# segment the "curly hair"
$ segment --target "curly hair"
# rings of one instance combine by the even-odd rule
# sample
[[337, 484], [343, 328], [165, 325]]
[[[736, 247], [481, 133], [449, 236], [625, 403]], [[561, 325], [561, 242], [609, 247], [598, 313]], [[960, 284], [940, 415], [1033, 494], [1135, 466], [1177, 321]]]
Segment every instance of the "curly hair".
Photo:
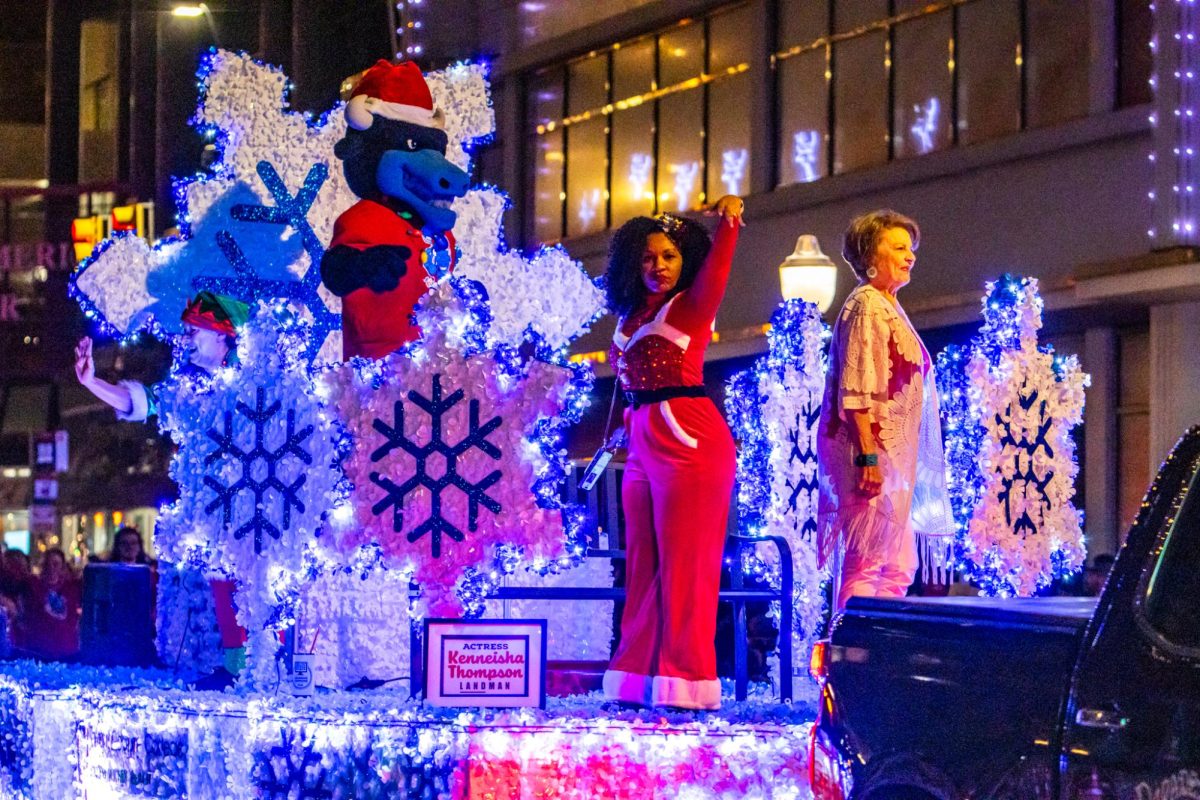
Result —
[[856, 216], [850, 223], [844, 235], [842, 251], [842, 257], [851, 268], [859, 280], [866, 280], [870, 262], [874, 257], [876, 248], [884, 232], [893, 228], [901, 228], [907, 231], [911, 237], [913, 250], [917, 250], [920, 240], [920, 228], [913, 219], [890, 209], [881, 209]]
[[679, 279], [667, 296], [674, 296], [691, 286], [711, 247], [711, 239], [705, 228], [695, 220], [669, 215], [656, 218], [640, 216], [629, 220], [615, 232], [609, 248], [605, 290], [609, 309], [619, 317], [626, 317], [638, 310], [645, 300], [647, 292], [642, 275], [642, 260], [648, 237], [654, 233], [664, 233], [678, 249], [682, 258], [682, 267]]

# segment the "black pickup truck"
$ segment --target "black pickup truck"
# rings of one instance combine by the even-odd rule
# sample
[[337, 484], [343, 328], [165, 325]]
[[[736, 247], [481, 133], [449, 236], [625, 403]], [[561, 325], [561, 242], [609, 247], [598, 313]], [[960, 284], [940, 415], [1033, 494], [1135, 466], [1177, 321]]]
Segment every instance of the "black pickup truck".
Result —
[[1200, 430], [1197, 426], [1183, 437], [1155, 478], [1099, 599], [1052, 598], [1016, 600], [973, 598], [852, 599], [825, 642], [814, 649], [812, 669], [822, 682], [820, 712], [811, 740], [811, 779], [815, 800], [1200, 800]]

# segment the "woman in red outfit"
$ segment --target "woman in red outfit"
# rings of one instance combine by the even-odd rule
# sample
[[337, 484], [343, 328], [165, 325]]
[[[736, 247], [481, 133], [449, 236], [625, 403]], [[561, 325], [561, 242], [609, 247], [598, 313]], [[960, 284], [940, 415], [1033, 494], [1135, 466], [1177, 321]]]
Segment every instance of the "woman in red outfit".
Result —
[[672, 216], [634, 218], [618, 230], [611, 245], [607, 275], [609, 308], [620, 317], [611, 355], [628, 407], [625, 420], [629, 442], [622, 489], [626, 525], [627, 593], [619, 644], [603, 680], [606, 697], [626, 703], [693, 709], [717, 709], [721, 703], [714, 644], [722, 552], [735, 467], [735, 447], [727, 423], [703, 390], [703, 357], [725, 289], [742, 219], [742, 199], [727, 195], [710, 209], [721, 218], [714, 242], [697, 222]]

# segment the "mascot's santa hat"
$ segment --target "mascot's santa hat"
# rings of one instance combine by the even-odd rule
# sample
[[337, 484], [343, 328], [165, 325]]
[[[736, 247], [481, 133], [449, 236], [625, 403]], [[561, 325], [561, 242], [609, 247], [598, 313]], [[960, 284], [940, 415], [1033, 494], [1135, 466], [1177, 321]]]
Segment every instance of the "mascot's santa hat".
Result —
[[382, 59], [365, 72], [351, 93], [351, 98], [344, 112], [348, 125], [357, 130], [365, 130], [371, 126], [376, 116], [440, 130], [445, 129], [445, 116], [443, 110], [435, 108], [432, 96], [421, 70], [414, 62], [406, 62], [396, 65]]

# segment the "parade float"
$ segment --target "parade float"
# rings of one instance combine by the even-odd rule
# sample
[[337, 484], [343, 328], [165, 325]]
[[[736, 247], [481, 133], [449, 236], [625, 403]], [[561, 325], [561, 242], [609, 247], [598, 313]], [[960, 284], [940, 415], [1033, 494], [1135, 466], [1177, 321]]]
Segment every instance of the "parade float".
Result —
[[[601, 290], [560, 247], [523, 254], [504, 244], [504, 193], [469, 181], [471, 152], [495, 129], [485, 65], [462, 64], [429, 74], [380, 62], [348, 102], [315, 119], [287, 109], [287, 76], [244, 55], [218, 50], [206, 56], [199, 73], [200, 101], [193, 122], [221, 154], [210, 169], [176, 183], [181, 235], [150, 246], [132, 235], [110, 238], [75, 272], [72, 291], [99, 331], [117, 339], [141, 335], [179, 342], [181, 313], [199, 290], [235, 298], [251, 309], [236, 337], [236, 354], [212, 374], [188, 368], [185, 351], [154, 391], [158, 425], [177, 445], [171, 473], [180, 497], [164, 509], [154, 534], [159, 563], [157, 669], [10, 663], [0, 673], [0, 795], [21, 798], [805, 797], [809, 706], [778, 703], [766, 692], [712, 714], [628, 709], [607, 705], [598, 694], [545, 698], [526, 709], [441, 708], [424, 701], [416, 676], [423, 620], [503, 617], [544, 620], [548, 658], [606, 660], [613, 637], [611, 603], [489, 599], [500, 586], [613, 586], [612, 561], [587, 557], [591, 545], [586, 509], [568, 500], [564, 433], [589, 403], [590, 371], [566, 359], [566, 349], [602, 312]], [[202, 688], [204, 676], [222, 663], [213, 580], [232, 584], [237, 625], [245, 632], [244, 663], [224, 691]], [[296, 693], [298, 663], [312, 672]], [[380, 209], [401, 219], [377, 224]]]

